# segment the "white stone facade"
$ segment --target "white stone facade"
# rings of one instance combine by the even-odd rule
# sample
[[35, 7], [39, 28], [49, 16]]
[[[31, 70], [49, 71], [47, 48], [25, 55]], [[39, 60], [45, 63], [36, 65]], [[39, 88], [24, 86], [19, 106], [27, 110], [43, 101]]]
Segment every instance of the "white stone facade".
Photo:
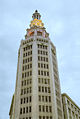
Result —
[[22, 40], [21, 43], [18, 55], [18, 62], [17, 71], [16, 84], [14, 98], [14, 102], [13, 119], [63, 119], [62, 103], [59, 78], [57, 63], [56, 53], [56, 49], [54, 45], [52, 43], [49, 38], [49, 34], [46, 31], [44, 27], [35, 26], [28, 29], [27, 30], [27, 35], [25, 36], [25, 40]]

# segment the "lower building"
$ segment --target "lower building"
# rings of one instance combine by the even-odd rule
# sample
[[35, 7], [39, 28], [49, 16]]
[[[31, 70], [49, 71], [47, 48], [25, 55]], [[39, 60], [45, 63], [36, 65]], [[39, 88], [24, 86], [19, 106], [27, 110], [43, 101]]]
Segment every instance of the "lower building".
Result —
[[80, 119], [80, 109], [75, 103], [68, 95], [64, 93], [63, 95], [62, 93], [62, 99], [63, 107], [63, 111], [64, 119]]

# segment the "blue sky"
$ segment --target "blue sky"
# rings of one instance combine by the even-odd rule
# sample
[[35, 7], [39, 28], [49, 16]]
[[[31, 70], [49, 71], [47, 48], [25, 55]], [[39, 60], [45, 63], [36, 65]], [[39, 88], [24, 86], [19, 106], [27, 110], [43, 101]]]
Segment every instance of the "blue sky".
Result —
[[40, 13], [42, 16], [42, 20], [45, 26], [47, 31], [50, 35], [50, 38], [56, 47], [57, 51], [57, 58], [58, 62], [59, 74], [61, 86], [61, 91], [66, 93], [74, 100], [76, 104], [80, 107], [80, 0], [28, 0], [4, 0], [0, 1], [0, 108], [0, 119], [9, 119], [9, 114], [8, 116], [12, 96], [14, 92], [16, 79], [17, 62], [18, 58], [18, 50], [20, 43], [21, 39], [24, 39], [24, 35], [26, 34], [26, 28], [29, 28], [30, 20], [31, 22], [33, 12], [37, 9]]

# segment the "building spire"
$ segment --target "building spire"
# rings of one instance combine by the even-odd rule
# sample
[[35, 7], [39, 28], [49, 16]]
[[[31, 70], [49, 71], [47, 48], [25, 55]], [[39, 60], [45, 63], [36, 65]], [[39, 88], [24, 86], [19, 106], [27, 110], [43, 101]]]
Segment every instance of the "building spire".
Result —
[[35, 10], [35, 14], [34, 12], [32, 17], [34, 21], [34, 19], [36, 19], [40, 20], [41, 16], [39, 12], [38, 14], [38, 10]]

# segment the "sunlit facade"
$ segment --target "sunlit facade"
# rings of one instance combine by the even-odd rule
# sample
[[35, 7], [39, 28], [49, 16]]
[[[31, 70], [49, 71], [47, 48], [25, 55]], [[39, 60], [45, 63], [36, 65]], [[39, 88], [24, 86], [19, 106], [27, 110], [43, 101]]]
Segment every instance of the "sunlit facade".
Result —
[[28, 29], [24, 40], [22, 40], [20, 46], [18, 54], [18, 61], [17, 70], [16, 83], [15, 92], [13, 97], [11, 106], [10, 111], [10, 119], [63, 119], [62, 102], [61, 96], [60, 85], [58, 70], [56, 52], [56, 48], [49, 38], [49, 33], [47, 33], [43, 23], [40, 18], [41, 18], [41, 16], [38, 12], [37, 10], [36, 10], [32, 17], [33, 18], [30, 24], [30, 28]]

